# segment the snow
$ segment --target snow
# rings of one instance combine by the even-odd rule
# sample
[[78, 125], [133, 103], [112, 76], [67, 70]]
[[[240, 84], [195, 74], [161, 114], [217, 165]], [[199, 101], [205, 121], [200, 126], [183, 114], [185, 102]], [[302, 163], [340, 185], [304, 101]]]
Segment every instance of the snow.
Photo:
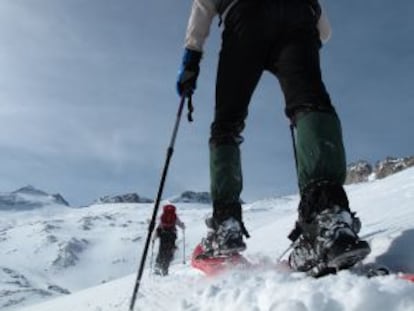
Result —
[[[177, 204], [180, 218], [187, 224], [184, 250], [182, 232], [177, 242], [179, 248], [167, 278], [150, 274], [151, 249], [149, 255], [134, 310], [175, 310], [202, 311], [206, 310], [295, 311], [414, 311], [414, 284], [400, 279], [396, 275], [372, 278], [359, 277], [347, 271], [317, 279], [306, 277], [301, 273], [291, 273], [275, 268], [272, 264], [290, 244], [286, 237], [295, 222], [298, 195], [286, 197], [270, 198], [244, 205], [245, 224], [251, 235], [245, 254], [251, 261], [268, 262], [261, 267], [253, 270], [235, 270], [214, 278], [208, 278], [189, 266], [190, 252], [205, 233], [203, 219], [210, 211], [209, 205], [184, 203]], [[39, 311], [60, 310], [105, 311], [128, 310], [147, 229], [147, 219], [151, 217], [152, 204], [105, 204], [81, 209], [56, 210], [50, 213], [30, 212], [22, 217], [12, 213], [2, 213], [0, 219], [1, 267], [9, 267], [21, 272], [33, 283], [34, 274], [41, 289], [41, 280], [47, 279], [71, 291], [70, 295], [61, 294], [26, 301], [26, 306], [20, 305], [1, 308], [5, 310]], [[361, 219], [363, 225], [361, 235], [371, 243], [372, 252], [365, 262], [385, 264], [396, 271], [414, 271], [414, 212], [413, 208], [414, 188], [414, 169], [408, 169], [387, 178], [346, 187], [352, 208]], [[76, 253], [77, 258], [72, 266], [53, 270], [51, 263], [58, 253], [58, 244], [76, 237], [78, 241], [86, 240], [85, 249]], [[61, 229], [48, 227], [58, 241], [41, 246], [39, 241], [45, 242], [45, 224], [54, 224]], [[33, 249], [33, 243], [37, 244], [38, 254], [33, 254], [30, 261], [26, 258]], [[0, 299], [3, 292], [0, 286]], [[14, 248], [16, 253], [9, 253]]]

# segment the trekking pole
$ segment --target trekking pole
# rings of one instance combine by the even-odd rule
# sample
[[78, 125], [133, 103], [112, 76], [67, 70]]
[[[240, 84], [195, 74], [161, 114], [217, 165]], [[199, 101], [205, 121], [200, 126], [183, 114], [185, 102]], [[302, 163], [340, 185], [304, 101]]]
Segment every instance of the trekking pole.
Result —
[[191, 116], [192, 109], [191, 102], [191, 97], [186, 94], [183, 94], [180, 101], [176, 119], [171, 139], [169, 146], [167, 150], [167, 155], [162, 174], [153, 212], [151, 220], [149, 225], [148, 232], [143, 252], [138, 271], [133, 291], [132, 297], [130, 302], [129, 311], [133, 311], [135, 304], [140, 285], [148, 250], [152, 232], [153, 232], [155, 226], [156, 218], [160, 203], [169, 165], [174, 149], [175, 142], [183, 110], [185, 100], [188, 96], [189, 101], [188, 106], [190, 110], [188, 116], [189, 121], [192, 121]]
[[185, 255], [185, 229], [183, 229], [183, 264], [186, 264]]
[[153, 270], [153, 261], [154, 247], [154, 243], [156, 242], [152, 241], [151, 250], [150, 264], [151, 274]]
[[290, 244], [288, 248], [283, 252], [282, 253], [278, 258], [277, 261], [277, 263], [280, 263], [285, 255], [289, 252], [288, 251], [292, 249], [293, 248], [293, 244], [295, 244], [294, 243]]

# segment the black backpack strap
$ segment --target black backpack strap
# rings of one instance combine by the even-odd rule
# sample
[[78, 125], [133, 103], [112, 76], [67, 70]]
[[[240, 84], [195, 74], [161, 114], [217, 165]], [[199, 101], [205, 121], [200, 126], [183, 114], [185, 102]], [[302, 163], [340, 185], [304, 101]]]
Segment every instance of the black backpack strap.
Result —
[[307, 0], [313, 12], [316, 19], [317, 20], [319, 20], [320, 16], [321, 16], [322, 10], [318, 0]]
[[226, 17], [229, 12], [240, 0], [222, 0], [217, 9], [219, 20], [218, 26], [220, 27], [223, 23]]

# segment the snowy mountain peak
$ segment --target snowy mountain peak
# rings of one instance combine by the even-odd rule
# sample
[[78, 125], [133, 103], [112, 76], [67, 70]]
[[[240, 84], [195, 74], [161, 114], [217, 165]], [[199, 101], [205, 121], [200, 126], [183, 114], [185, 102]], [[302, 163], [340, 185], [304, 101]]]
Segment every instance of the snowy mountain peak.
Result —
[[35, 195], [45, 196], [49, 195], [45, 192], [36, 188], [31, 185], [27, 185], [12, 192], [12, 193], [19, 194], [24, 194]]
[[0, 193], [0, 210], [15, 210], [13, 211], [31, 210], [48, 206], [69, 206], [68, 202], [64, 199], [62, 195], [58, 194], [49, 194], [30, 185], [29, 185], [7, 193]]
[[136, 193], [126, 193], [128, 194], [124, 194], [111, 196], [110, 195], [99, 198], [94, 204], [103, 204], [122, 203], [151, 203], [154, 201], [153, 200], [143, 197], [140, 196]]
[[202, 192], [186, 191], [181, 194], [181, 195], [173, 197], [167, 200], [173, 203], [194, 203], [209, 204], [213, 203], [209, 192]]

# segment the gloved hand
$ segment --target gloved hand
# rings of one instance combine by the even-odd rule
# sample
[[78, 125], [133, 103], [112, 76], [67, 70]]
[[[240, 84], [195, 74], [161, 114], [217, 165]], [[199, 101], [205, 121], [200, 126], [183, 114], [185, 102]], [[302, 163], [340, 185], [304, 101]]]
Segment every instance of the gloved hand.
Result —
[[183, 61], [182, 59], [182, 64], [179, 71], [176, 85], [178, 94], [181, 96], [185, 95], [188, 96], [192, 95], [194, 90], [196, 89], [196, 83], [199, 73], [199, 64], [202, 56], [202, 52], [193, 50], [186, 48], [184, 52]]

